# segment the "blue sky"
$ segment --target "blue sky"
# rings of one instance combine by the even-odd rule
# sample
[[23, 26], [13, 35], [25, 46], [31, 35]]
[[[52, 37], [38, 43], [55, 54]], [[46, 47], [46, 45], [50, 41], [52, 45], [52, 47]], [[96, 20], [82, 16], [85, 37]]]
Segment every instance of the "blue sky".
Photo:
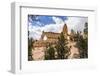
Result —
[[63, 21], [67, 20], [67, 17], [66, 16], [44, 16], [40, 15], [42, 16], [36, 15], [28, 15], [28, 22], [32, 23], [33, 26], [42, 26], [40, 27], [51, 24], [56, 24], [56, 23], [53, 19], [53, 17], [55, 17], [61, 19]]
[[85, 28], [84, 27], [85, 22], [88, 22], [88, 18], [86, 17], [80, 17], [74, 16], [76, 17], [72, 16], [73, 17], [69, 16], [71, 17], [67, 16], [50, 16], [36, 15], [28, 15], [28, 29], [30, 33], [29, 36], [30, 39], [32, 37], [34, 39], [39, 40], [41, 36], [42, 32], [43, 31], [48, 32], [52, 32], [61, 33], [63, 27], [66, 22], [68, 29], [68, 30], [70, 34], [70, 30], [73, 29], [75, 31], [81, 31]]

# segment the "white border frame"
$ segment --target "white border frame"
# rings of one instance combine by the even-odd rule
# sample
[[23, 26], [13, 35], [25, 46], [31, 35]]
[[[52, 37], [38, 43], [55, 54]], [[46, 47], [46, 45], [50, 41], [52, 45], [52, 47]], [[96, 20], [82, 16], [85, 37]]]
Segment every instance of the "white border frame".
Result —
[[[94, 22], [92, 19], [94, 26], [95, 24], [95, 15], [96, 9], [94, 8], [81, 7], [77, 7], [67, 6], [67, 8], [65, 7], [59, 7], [61, 6], [57, 7], [56, 5], [51, 6], [50, 4], [49, 7], [46, 7], [46, 4], [41, 4], [37, 6], [38, 5], [31, 3], [33, 4], [27, 3], [15, 3], [15, 2], [11, 4], [11, 10], [12, 8], [11, 13], [11, 26], [12, 24], [11, 28], [12, 32], [11, 33], [11, 42], [12, 40], [11, 47], [12, 47], [11, 50], [11, 71], [14, 73], [18, 73], [27, 72], [27, 71], [26, 72], [23, 68], [22, 70], [22, 59], [21, 61], [22, 57], [21, 59], [22, 52], [21, 51], [22, 47], [21, 43], [22, 44], [21, 42], [22, 32], [23, 34], [22, 30], [21, 26], [20, 26], [22, 22], [21, 19], [21, 8], [25, 7], [36, 8], [41, 8], [50, 9], [65, 10], [70, 10], [83, 11], [87, 11], [95, 13], [93, 14], [94, 18]], [[87, 63], [83, 65], [83, 64], [80, 66], [81, 67], [85, 67], [83, 66], [88, 67], [88, 66], [90, 67], [89, 65], [93, 66], [95, 64], [91, 64], [90, 61], [88, 65], [86, 65]], [[29, 70], [28, 72], [41, 72], [42, 70], [41, 68], [41, 70], [37, 69], [37, 71], [32, 70], [34, 71], [32, 71], [28, 69]], [[84, 61], [86, 62], [89, 60], [82, 60], [81, 59], [82, 63], [84, 63]], [[46, 69], [43, 70], [45, 71], [47, 70], [49, 71], [50, 69], [54, 69], [52, 68], [48, 69], [47, 67]], [[67, 67], [69, 68], [78, 67], [78, 66], [73, 65], [73, 67]], [[37, 62], [34, 64], [36, 65], [39, 63]], [[96, 27], [95, 30], [93, 30], [91, 31], [96, 31]], [[65, 63], [64, 62], [64, 61], [59, 61], [61, 62]], [[51, 64], [52, 64], [50, 61], [48, 62]], [[60, 67], [56, 69], [62, 68]], [[57, 64], [58, 62], [58, 61], [56, 62]], [[48, 64], [47, 64], [48, 66], [50, 65]], [[66, 69], [66, 68], [62, 67], [65, 69]], [[93, 27], [91, 28], [92, 29], [93, 29]], [[58, 64], [61, 65], [63, 64]], [[90, 41], [89, 43], [91, 43]], [[44, 62], [43, 60], [42, 62]], [[69, 62], [68, 64], [70, 64]], [[95, 44], [95, 41], [94, 42]], [[69, 61], [70, 63], [70, 60]]]

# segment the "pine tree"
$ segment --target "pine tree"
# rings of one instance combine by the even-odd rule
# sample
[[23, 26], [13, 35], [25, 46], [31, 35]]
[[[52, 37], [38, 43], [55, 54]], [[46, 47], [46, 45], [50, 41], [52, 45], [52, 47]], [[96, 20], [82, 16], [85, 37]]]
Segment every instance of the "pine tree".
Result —
[[55, 49], [54, 48], [50, 43], [49, 46], [48, 46], [46, 51], [45, 52], [45, 60], [51, 60], [55, 59]]
[[[80, 52], [80, 58], [88, 58], [88, 29], [87, 26], [88, 26], [88, 23], [85, 23], [85, 27], [83, 31], [84, 34], [84, 36], [79, 33], [79, 32], [77, 32], [76, 37], [78, 39], [76, 41], [77, 41], [77, 47], [79, 48], [79, 52]], [[85, 36], [85, 37], [84, 37]]]
[[88, 35], [88, 23], [87, 22], [85, 23], [84, 34]]
[[66, 54], [67, 54], [69, 50], [68, 49], [67, 45], [67, 41], [64, 36], [62, 32], [59, 38], [58, 37], [58, 42], [56, 46], [57, 53], [58, 55], [58, 59], [63, 59], [67, 58]]
[[34, 46], [32, 46], [34, 42], [32, 38], [29, 38], [29, 30], [28, 32], [28, 59], [29, 61], [33, 60], [32, 55], [32, 47]]
[[88, 23], [87, 22], [85, 23], [84, 34], [85, 35], [84, 42], [85, 46], [84, 51], [84, 57], [87, 58], [88, 56]]
[[71, 34], [70, 40], [73, 41], [75, 40], [75, 34], [76, 34], [74, 30], [72, 29], [71, 28], [71, 32], [70, 36]]

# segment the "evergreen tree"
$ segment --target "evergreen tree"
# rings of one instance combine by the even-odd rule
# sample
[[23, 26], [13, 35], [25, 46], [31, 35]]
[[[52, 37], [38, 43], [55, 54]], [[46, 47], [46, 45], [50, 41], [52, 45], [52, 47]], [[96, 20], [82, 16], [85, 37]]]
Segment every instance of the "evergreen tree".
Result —
[[45, 52], [45, 59], [47, 60], [51, 60], [55, 59], [55, 51], [54, 47], [50, 44], [46, 51]]
[[85, 37], [84, 38], [85, 47], [84, 50], [85, 48], [84, 55], [87, 59], [88, 55], [88, 23], [86, 21], [85, 25], [84, 32]]
[[58, 59], [63, 59], [67, 58], [66, 54], [67, 54], [69, 50], [68, 49], [67, 45], [67, 41], [64, 36], [62, 32], [59, 38], [58, 37], [58, 42], [56, 46], [57, 53], [58, 55]]
[[[76, 37], [77, 38], [77, 46], [79, 48], [79, 52], [80, 52], [80, 58], [88, 58], [88, 36], [87, 36], [88, 35], [88, 29], [87, 26], [88, 26], [88, 23], [85, 23], [85, 27], [83, 31], [84, 34], [82, 35], [79, 32], [77, 32]], [[83, 36], [83, 35], [85, 35]], [[85, 36], [85, 37], [84, 37]]]
[[86, 43], [83, 37], [84, 36], [79, 36], [78, 39], [77, 43], [79, 50], [80, 54], [80, 58], [85, 58], [85, 56], [86, 52], [85, 54], [86, 48]]
[[74, 30], [72, 28], [71, 31], [71, 35], [70, 40], [73, 41], [75, 40], [75, 34], [76, 34]]
[[33, 60], [32, 57], [32, 50], [33, 46], [32, 46], [34, 42], [32, 38], [29, 38], [29, 30], [28, 32], [28, 59], [29, 61]]
[[85, 23], [84, 34], [88, 35], [88, 23], [87, 22]]
[[71, 30], [71, 34], [74, 35], [75, 33], [75, 32], [72, 28]]

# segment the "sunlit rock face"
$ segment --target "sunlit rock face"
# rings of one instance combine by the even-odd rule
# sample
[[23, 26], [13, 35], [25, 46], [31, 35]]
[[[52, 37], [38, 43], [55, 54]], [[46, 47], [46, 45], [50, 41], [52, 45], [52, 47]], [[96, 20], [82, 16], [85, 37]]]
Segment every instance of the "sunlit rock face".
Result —
[[76, 43], [75, 42], [71, 42], [69, 43], [70, 47], [70, 55], [68, 57], [69, 59], [73, 59], [76, 58], [74, 59], [78, 58], [76, 59], [80, 58], [79, 54], [79, 50], [76, 46], [75, 48]]
[[72, 46], [71, 50], [70, 51], [71, 53], [68, 58], [70, 59], [74, 59], [75, 57], [75, 59], [78, 58], [79, 58], [79, 52], [78, 48]]
[[44, 60], [45, 51], [45, 47], [35, 47], [33, 51], [32, 49], [32, 56], [33, 60]]

